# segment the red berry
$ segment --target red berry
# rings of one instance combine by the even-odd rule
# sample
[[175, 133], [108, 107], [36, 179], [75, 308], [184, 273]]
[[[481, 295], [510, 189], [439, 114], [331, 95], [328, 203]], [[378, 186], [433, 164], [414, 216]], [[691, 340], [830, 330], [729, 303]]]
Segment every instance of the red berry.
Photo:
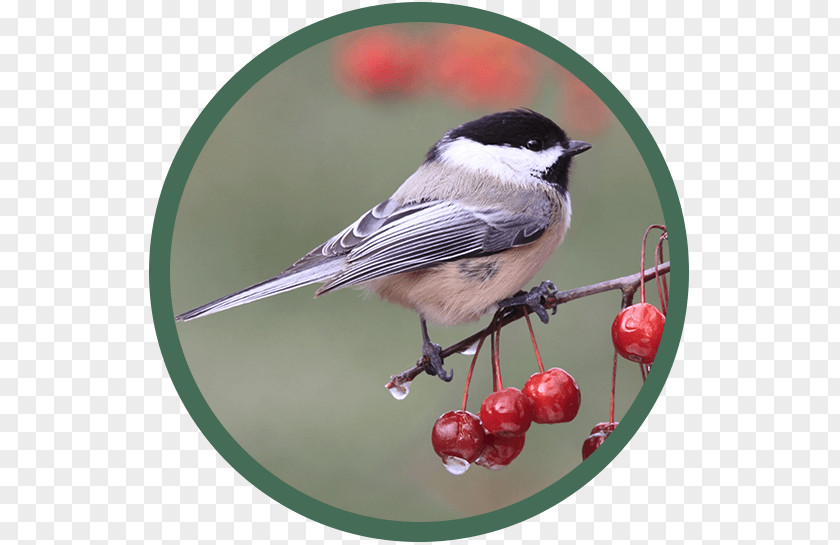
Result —
[[587, 459], [607, 438], [612, 432], [618, 424], [617, 422], [601, 422], [592, 429], [591, 434], [585, 441], [582, 448], [582, 456], [583, 460]]
[[537, 423], [557, 423], [568, 422], [574, 419], [578, 412], [581, 402], [581, 396], [579, 388], [573, 377], [562, 369], [552, 368], [547, 371], [533, 374], [523, 387], [522, 392], [531, 399], [533, 407], [533, 421]]
[[514, 386], [499, 391], [491, 393], [482, 403], [479, 414], [482, 422], [489, 433], [504, 436], [514, 436], [524, 434], [529, 428], [531, 424], [533, 411], [530, 399]]
[[482, 451], [484, 444], [484, 431], [481, 422], [477, 416], [467, 411], [450, 411], [440, 416], [434, 424], [432, 432], [432, 444], [435, 451], [441, 458], [449, 473], [458, 474], [463, 473]]
[[493, 470], [498, 470], [503, 468], [510, 464], [520, 453], [524, 447], [525, 439], [525, 435], [513, 436], [508, 437], [490, 434], [485, 435], [485, 443], [484, 448], [475, 463], [488, 469]]
[[591, 430], [590, 434], [602, 433], [606, 433], [608, 436], [615, 429], [619, 422], [600, 422]]
[[615, 319], [612, 326], [612, 338], [616, 349], [622, 357], [635, 362], [648, 364], [654, 361], [660, 343], [665, 321], [664, 315], [654, 306], [648, 303], [640, 303], [628, 307], [622, 310]]

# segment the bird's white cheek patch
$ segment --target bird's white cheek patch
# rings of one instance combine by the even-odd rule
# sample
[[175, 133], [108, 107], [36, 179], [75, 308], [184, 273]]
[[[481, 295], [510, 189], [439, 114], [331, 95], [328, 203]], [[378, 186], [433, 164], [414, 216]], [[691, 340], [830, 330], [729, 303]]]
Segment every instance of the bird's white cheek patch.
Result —
[[484, 171], [493, 176], [507, 179], [511, 178], [525, 182], [533, 181], [537, 174], [546, 170], [563, 154], [562, 148], [556, 147], [537, 152], [515, 147], [481, 144], [469, 139], [459, 138], [442, 146], [440, 157], [442, 161], [472, 170], [479, 171]]

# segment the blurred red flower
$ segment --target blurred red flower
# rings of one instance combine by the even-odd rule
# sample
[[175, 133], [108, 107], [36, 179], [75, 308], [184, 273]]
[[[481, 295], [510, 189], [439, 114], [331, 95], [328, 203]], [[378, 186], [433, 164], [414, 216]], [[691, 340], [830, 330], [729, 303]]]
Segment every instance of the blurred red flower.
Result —
[[423, 47], [415, 43], [408, 37], [394, 30], [380, 27], [373, 27], [348, 34], [339, 41], [334, 58], [334, 74], [341, 85], [351, 93], [371, 97], [403, 96], [417, 92], [423, 85], [426, 61]]
[[457, 103], [479, 109], [500, 109], [527, 106], [536, 96], [543, 72], [555, 75], [559, 120], [570, 133], [583, 137], [600, 133], [610, 125], [614, 118], [604, 103], [583, 82], [561, 67], [544, 62], [544, 58], [529, 47], [502, 36], [473, 28], [440, 24], [440, 31], [412, 32], [411, 27], [395, 26], [372, 27], [347, 34], [337, 41], [333, 59], [333, 74], [340, 87], [350, 94], [373, 100], [395, 100], [417, 95], [422, 91], [431, 90]]
[[528, 102], [536, 92], [539, 79], [535, 64], [537, 54], [528, 47], [509, 39], [486, 31], [465, 27], [457, 27], [439, 37], [437, 48], [436, 63], [433, 69], [438, 85], [445, 95], [472, 106], [485, 107], [516, 107]]

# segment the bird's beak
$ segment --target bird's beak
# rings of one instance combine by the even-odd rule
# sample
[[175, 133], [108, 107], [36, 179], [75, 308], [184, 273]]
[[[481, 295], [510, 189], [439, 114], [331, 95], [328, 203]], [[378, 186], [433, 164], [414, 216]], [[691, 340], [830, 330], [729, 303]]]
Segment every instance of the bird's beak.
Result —
[[590, 149], [592, 146], [591, 144], [583, 141], [569, 140], [568, 146], [566, 150], [565, 155], [569, 156], [573, 156], [584, 152]]

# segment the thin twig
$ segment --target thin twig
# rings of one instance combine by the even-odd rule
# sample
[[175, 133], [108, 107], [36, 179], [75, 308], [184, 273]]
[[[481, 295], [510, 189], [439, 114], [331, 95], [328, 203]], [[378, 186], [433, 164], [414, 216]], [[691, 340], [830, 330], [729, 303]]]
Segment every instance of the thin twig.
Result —
[[[565, 291], [559, 291], [544, 298], [543, 306], [547, 310], [553, 310], [560, 305], [580, 298], [616, 290], [622, 290], [622, 309], [632, 304], [633, 299], [641, 284], [640, 279], [642, 275], [638, 273], [633, 274]], [[496, 327], [501, 328], [524, 317], [526, 312], [530, 315], [532, 311], [523, 307], [517, 307], [498, 319], [494, 318], [489, 326], [466, 338], [448, 347], [441, 352], [441, 358], [444, 359], [456, 353], [464, 352], [480, 340], [488, 336]], [[424, 356], [417, 361], [415, 366], [397, 375], [392, 376], [385, 388], [391, 388], [409, 382], [428, 368], [427, 358]], [[656, 274], [664, 274], [670, 272], [670, 261], [644, 271], [644, 281], [647, 282], [655, 278]]]

